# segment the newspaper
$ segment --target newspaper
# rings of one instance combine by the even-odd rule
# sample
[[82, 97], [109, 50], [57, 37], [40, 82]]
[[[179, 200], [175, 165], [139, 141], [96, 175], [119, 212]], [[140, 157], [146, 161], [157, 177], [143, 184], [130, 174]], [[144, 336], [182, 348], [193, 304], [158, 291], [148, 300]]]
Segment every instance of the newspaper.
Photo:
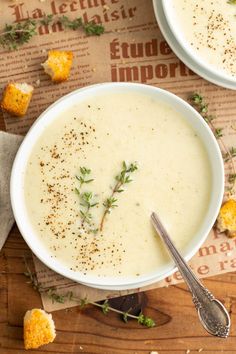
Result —
[[[224, 128], [224, 144], [229, 148], [234, 145], [236, 133], [236, 91], [221, 88], [206, 81], [198, 76], [184, 65], [174, 54], [162, 36], [155, 19], [151, 0], [63, 0], [42, 0], [20, 1], [0, 0], [0, 25], [1, 29], [7, 23], [14, 23], [31, 17], [37, 19], [41, 18], [46, 14], [65, 15], [71, 18], [80, 17], [85, 21], [93, 20], [105, 26], [105, 33], [99, 37], [88, 37], [81, 31], [63, 30], [56, 21], [47, 26], [39, 26], [37, 35], [26, 45], [13, 52], [0, 49], [0, 86], [1, 92], [8, 81], [15, 81], [31, 83], [35, 88], [31, 104], [26, 116], [22, 118], [13, 118], [4, 113], [4, 119], [7, 131], [19, 134], [25, 134], [38, 116], [52, 103], [65, 94], [80, 87], [100, 82], [123, 81], [141, 82], [166, 89], [185, 99], [194, 91], [201, 92], [209, 104], [211, 113], [217, 115], [216, 126]], [[210, 234], [204, 244], [189, 263], [192, 268], [200, 278], [236, 270], [236, 240], [226, 238], [224, 234], [220, 235], [214, 230]], [[124, 292], [93, 289], [64, 278], [50, 270], [34, 257], [35, 266], [38, 279], [44, 287], [56, 287], [61, 294], [71, 291], [80, 298], [86, 298], [91, 301], [95, 301], [107, 298], [174, 284], [183, 281], [178, 271], [171, 276], [162, 281], [143, 288]], [[53, 84], [43, 70], [41, 64], [46, 58], [48, 49], [64, 49], [73, 51], [75, 57], [70, 78], [67, 82], [59, 84]], [[68, 302], [64, 304], [52, 303], [46, 295], [42, 297], [44, 308], [49, 311], [76, 305], [76, 303]], [[230, 162], [226, 166], [226, 175], [231, 172]]]

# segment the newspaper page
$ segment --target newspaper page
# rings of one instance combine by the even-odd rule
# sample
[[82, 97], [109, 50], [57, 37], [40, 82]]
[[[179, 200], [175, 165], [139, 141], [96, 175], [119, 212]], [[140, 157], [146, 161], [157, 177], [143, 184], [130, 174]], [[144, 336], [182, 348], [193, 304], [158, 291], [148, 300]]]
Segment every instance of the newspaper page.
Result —
[[[226, 89], [212, 84], [201, 78], [183, 64], [172, 51], [163, 37], [156, 22], [151, 0], [80, 0], [76, 1], [46, 0], [17, 1], [1, 0], [0, 5], [0, 28], [4, 27], [5, 23], [15, 23], [29, 18], [40, 19], [47, 14], [54, 14], [55, 21], [48, 25], [39, 25], [38, 30], [38, 35], [32, 38], [29, 43], [15, 51], [0, 50], [0, 91], [9, 81], [27, 82], [35, 87], [33, 97], [27, 114], [22, 118], [11, 117], [4, 113], [4, 119], [7, 131], [19, 134], [25, 134], [33, 123], [48, 106], [64, 95], [78, 88], [99, 82], [138, 82], [156, 86], [169, 90], [186, 100], [192, 92], [200, 92], [207, 100], [211, 113], [217, 117], [215, 121], [216, 126], [224, 129], [224, 144], [229, 148], [233, 146], [236, 138], [236, 91]], [[201, 278], [236, 270], [236, 240], [227, 238], [224, 234], [218, 234], [213, 229], [206, 241], [189, 263], [196, 274]], [[86, 298], [91, 301], [101, 300], [107, 298], [174, 284], [183, 281], [178, 271], [164, 280], [143, 288], [124, 292], [93, 289], [62, 277], [49, 269], [34, 257], [35, 266], [38, 279], [44, 287], [56, 287], [60, 293], [71, 291], [80, 298]], [[60, 84], [53, 84], [43, 70], [41, 63], [47, 59], [47, 52], [51, 49], [64, 49], [73, 51], [74, 59], [72, 71], [68, 81]], [[92, 21], [103, 24], [105, 28], [105, 33], [99, 37], [87, 36], [81, 31], [63, 30], [56, 22], [56, 16], [65, 15], [72, 19], [80, 16], [85, 22]], [[73, 301], [62, 304], [54, 303], [46, 296], [42, 297], [45, 309], [49, 311], [76, 305]], [[230, 161], [225, 166], [227, 175], [232, 172]]]

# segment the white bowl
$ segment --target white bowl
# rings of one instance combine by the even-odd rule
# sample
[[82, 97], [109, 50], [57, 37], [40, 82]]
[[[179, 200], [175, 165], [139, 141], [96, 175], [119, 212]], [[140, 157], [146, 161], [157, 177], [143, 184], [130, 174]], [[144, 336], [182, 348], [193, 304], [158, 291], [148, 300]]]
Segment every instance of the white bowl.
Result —
[[164, 13], [162, 2], [159, 0], [153, 0], [153, 5], [156, 19], [158, 23], [160, 29], [164, 37], [171, 48], [178, 58], [188, 67], [197, 74], [203, 78], [217, 85], [227, 88], [231, 89], [235, 89], [235, 82], [227, 80], [223, 80], [223, 78], [207, 70], [200, 65], [196, 62], [194, 57], [192, 58], [190, 57], [175, 37], [170, 28]]
[[38, 138], [52, 121], [56, 119], [62, 109], [64, 110], [68, 108], [72, 105], [97, 94], [122, 91], [123, 92], [136, 92], [145, 94], [160, 100], [170, 105], [177, 111], [182, 114], [197, 133], [205, 145], [211, 166], [212, 174], [212, 190], [208, 209], [204, 219], [197, 232], [192, 238], [182, 253], [186, 260], [189, 260], [197, 251], [206, 238], [215, 221], [222, 201], [224, 188], [224, 168], [220, 150], [213, 134], [201, 116], [187, 103], [170, 92], [150, 86], [141, 84], [125, 83], [105, 83], [91, 86], [77, 90], [63, 97], [53, 104], [44, 112], [40, 116], [30, 129], [18, 151], [13, 165], [11, 177], [10, 190], [12, 207], [17, 224], [22, 235], [34, 254], [44, 263], [50, 268], [68, 278], [86, 285], [103, 289], [120, 290], [136, 288], [153, 283], [166, 277], [175, 271], [175, 267], [173, 262], [169, 261], [163, 267], [154, 270], [150, 273], [139, 277], [121, 278], [103, 278], [94, 276], [84, 275], [78, 272], [74, 272], [63, 265], [60, 261], [50, 257], [50, 254], [41, 241], [31, 224], [26, 208], [24, 194], [24, 180], [27, 163], [34, 145]]
[[[164, 15], [171, 31], [178, 43], [183, 49], [186, 53], [186, 55], [202, 69], [198, 74], [204, 77], [204, 72], [207, 72], [209, 76], [212, 76], [216, 78], [217, 84], [224, 87], [228, 87], [236, 90], [236, 77], [234, 77], [229, 74], [223, 72], [223, 70], [221, 71], [209, 63], [205, 62], [197, 52], [197, 51], [193, 49], [189, 42], [186, 39], [184, 34], [182, 30], [176, 21], [175, 12], [171, 4], [173, 0], [162, 0], [161, 2], [163, 9]], [[203, 74], [201, 75], [202, 70]], [[225, 82], [227, 83], [225, 86]]]

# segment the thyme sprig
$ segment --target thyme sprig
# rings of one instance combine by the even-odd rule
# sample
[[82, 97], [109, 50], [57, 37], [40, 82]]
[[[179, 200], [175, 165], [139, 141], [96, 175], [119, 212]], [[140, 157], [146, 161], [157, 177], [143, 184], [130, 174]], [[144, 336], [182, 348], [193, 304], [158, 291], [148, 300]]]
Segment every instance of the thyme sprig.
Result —
[[227, 162], [232, 158], [236, 157], [236, 148], [232, 147], [231, 146], [230, 150], [223, 155], [224, 161]]
[[6, 24], [4, 28], [2, 33], [0, 33], [0, 44], [3, 48], [7, 48], [10, 50], [14, 50], [25, 43], [28, 43], [31, 38], [37, 34], [36, 29], [37, 25], [35, 20], [29, 19], [25, 21], [14, 24]]
[[218, 139], [222, 137], [223, 137], [223, 128], [215, 128], [214, 134], [215, 134], [216, 139]]
[[[103, 203], [105, 209], [98, 229], [92, 230], [90, 231], [95, 231], [95, 234], [99, 230], [102, 232], [106, 216], [111, 213], [111, 210], [117, 207], [117, 198], [115, 198], [115, 194], [120, 193], [125, 190], [121, 188], [126, 184], [132, 182], [130, 175], [138, 168], [136, 163], [132, 163], [128, 166], [124, 160], [122, 164], [122, 169], [120, 173], [115, 177], [116, 183], [112, 191], [111, 196], [106, 199]], [[79, 188], [75, 188], [76, 193], [78, 194], [81, 200], [80, 205], [84, 207], [84, 211], [83, 209], [79, 210], [82, 217], [82, 225], [86, 222], [90, 227], [91, 225], [92, 215], [90, 209], [98, 205], [98, 202], [94, 202], [94, 196], [92, 192], [87, 192], [81, 193], [81, 189], [84, 184], [87, 184], [93, 181], [90, 177], [91, 169], [84, 167], [80, 167], [80, 176], [76, 175], [76, 178], [79, 182]]]
[[[76, 190], [75, 191], [78, 195], [80, 199], [80, 204], [83, 208], [84, 209], [80, 209], [80, 214], [82, 218], [82, 226], [85, 222], [86, 223], [90, 226], [92, 225], [92, 216], [91, 211], [90, 213], [91, 208], [95, 207], [99, 203], [94, 201], [94, 197], [93, 193], [89, 191], [81, 193], [83, 192], [81, 190], [84, 184], [88, 184], [94, 181], [94, 179], [90, 177], [91, 171], [92, 170], [86, 167], [80, 167], [80, 175], [75, 175], [76, 178], [79, 182], [79, 187], [74, 189]], [[91, 230], [93, 229], [89, 230], [93, 232], [97, 231], [97, 229]]]
[[228, 179], [229, 186], [228, 188], [228, 192], [230, 195], [234, 194], [235, 191], [234, 191], [236, 183], [236, 170], [234, 162], [234, 157], [236, 157], [236, 148], [234, 147], [228, 148], [225, 144], [222, 138], [223, 136], [223, 128], [216, 127], [214, 123], [212, 122], [217, 118], [214, 116], [209, 114], [208, 111], [208, 103], [205, 102], [205, 100], [201, 94], [197, 93], [192, 93], [194, 94], [190, 95], [189, 100], [193, 107], [200, 113], [204, 120], [205, 120], [212, 130], [216, 138], [219, 142], [221, 146], [222, 151], [222, 155], [225, 163], [230, 162], [232, 170], [232, 173], [229, 174]]
[[116, 201], [117, 203], [117, 198], [114, 197], [115, 194], [120, 193], [124, 191], [125, 190], [121, 188], [125, 185], [133, 181], [130, 177], [131, 173], [135, 172], [138, 168], [137, 163], [132, 163], [128, 166], [124, 160], [122, 164], [122, 169], [120, 173], [115, 177], [116, 183], [112, 191], [111, 196], [106, 199], [103, 203], [103, 205], [105, 208], [103, 215], [101, 220], [99, 229], [102, 231], [107, 214], [110, 214], [112, 209], [113, 209], [117, 206]]
[[236, 174], [235, 173], [233, 174], [229, 174], [228, 178], [228, 182], [232, 184], [235, 183], [236, 178]]
[[39, 22], [41, 25], [45, 25], [46, 26], [50, 24], [53, 20], [54, 15], [52, 14], [47, 14], [49, 15], [45, 15], [41, 20], [40, 18]]
[[189, 98], [189, 99], [191, 103], [201, 115], [206, 122], [210, 125], [217, 140], [223, 136], [223, 128], [215, 127], [215, 126], [212, 122], [216, 117], [208, 114], [208, 103], [205, 103], [203, 96], [202, 96], [198, 93], [193, 93]]
[[65, 28], [76, 30], [80, 28], [82, 28], [87, 35], [94, 35], [98, 36], [104, 33], [104, 28], [102, 25], [98, 24], [96, 24], [93, 22], [84, 23], [81, 17], [77, 18], [76, 18], [73, 20], [69, 19], [67, 16], [63, 16], [58, 19], [58, 20], [63, 26]]
[[26, 271], [25, 269], [24, 275], [29, 278], [29, 281], [27, 283], [31, 284], [35, 290], [39, 291], [37, 292], [42, 292], [44, 290], [37, 278], [36, 274], [32, 272], [27, 261], [26, 257], [24, 255], [24, 261], [25, 267]]
[[77, 18], [72, 20], [65, 16], [61, 16], [55, 17], [51, 14], [45, 16], [37, 21], [34, 19], [28, 19], [24, 21], [19, 22], [15, 24], [6, 24], [3, 30], [0, 34], [0, 44], [3, 48], [7, 48], [10, 50], [14, 50], [24, 44], [29, 42], [29, 41], [33, 36], [37, 35], [37, 25], [42, 25], [47, 26], [54, 21], [61, 24], [64, 29], [69, 29], [76, 30], [81, 28], [85, 33], [85, 34], [90, 36], [94, 35], [98, 36], [104, 33], [104, 28], [101, 24], [97, 24], [93, 22], [89, 22], [87, 23], [83, 22], [82, 18]]
[[92, 214], [90, 213], [90, 209], [99, 204], [93, 200], [94, 197], [92, 192], [85, 192], [81, 194], [80, 195], [82, 202], [79, 204], [85, 208], [85, 210], [80, 209], [80, 213], [82, 217], [82, 224], [85, 222], [91, 225]]
[[[85, 167], [80, 167], [80, 176], [76, 175], [76, 179], [80, 182], [79, 188], [80, 188], [84, 185], [82, 184], [87, 184], [93, 181], [95, 179], [88, 178], [90, 179], [87, 179], [91, 172], [91, 170]], [[76, 188], [77, 193], [80, 194], [79, 190]]]
[[108, 300], [106, 300], [102, 303], [99, 303], [90, 301], [86, 298], [81, 299], [75, 296], [71, 290], [63, 294], [58, 293], [54, 287], [45, 288], [39, 283], [37, 279], [36, 274], [31, 271], [27, 261], [26, 257], [24, 257], [24, 261], [26, 269], [24, 275], [30, 280], [26, 283], [30, 283], [35, 290], [40, 294], [44, 294], [51, 300], [53, 304], [54, 302], [61, 303], [65, 303], [69, 301], [73, 301], [77, 303], [82, 310], [86, 305], [92, 305], [101, 309], [106, 316], [110, 311], [120, 314], [125, 322], [127, 323], [128, 319], [134, 319], [140, 324], [149, 328], [155, 327], [155, 322], [152, 318], [145, 316], [142, 312], [137, 316], [129, 313], [128, 311], [126, 312], [119, 310], [110, 306]]

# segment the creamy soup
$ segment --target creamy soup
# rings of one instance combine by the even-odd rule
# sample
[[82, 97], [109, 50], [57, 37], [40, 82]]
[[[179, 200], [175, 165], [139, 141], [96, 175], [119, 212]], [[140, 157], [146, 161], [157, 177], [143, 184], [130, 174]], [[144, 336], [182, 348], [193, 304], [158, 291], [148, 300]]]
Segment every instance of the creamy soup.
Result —
[[227, 0], [216, 0], [212, 1], [208, 0], [171, 0], [170, 4], [174, 10], [174, 16], [173, 21], [177, 29], [180, 29], [187, 41], [198, 56], [207, 63], [213, 66], [218, 70], [235, 77], [236, 75], [236, 5], [229, 4]]
[[28, 212], [32, 224], [50, 254], [71, 270], [98, 276], [139, 276], [155, 270], [164, 265], [168, 259], [167, 253], [155, 233], [150, 221], [151, 212], [156, 211], [167, 228], [177, 247], [182, 251], [200, 227], [208, 206], [211, 187], [211, 173], [207, 154], [202, 142], [192, 128], [181, 115], [169, 106], [145, 95], [137, 93], [111, 93], [96, 96], [74, 105], [71, 109], [61, 113], [43, 133], [35, 144], [27, 165], [25, 181], [25, 195]]

